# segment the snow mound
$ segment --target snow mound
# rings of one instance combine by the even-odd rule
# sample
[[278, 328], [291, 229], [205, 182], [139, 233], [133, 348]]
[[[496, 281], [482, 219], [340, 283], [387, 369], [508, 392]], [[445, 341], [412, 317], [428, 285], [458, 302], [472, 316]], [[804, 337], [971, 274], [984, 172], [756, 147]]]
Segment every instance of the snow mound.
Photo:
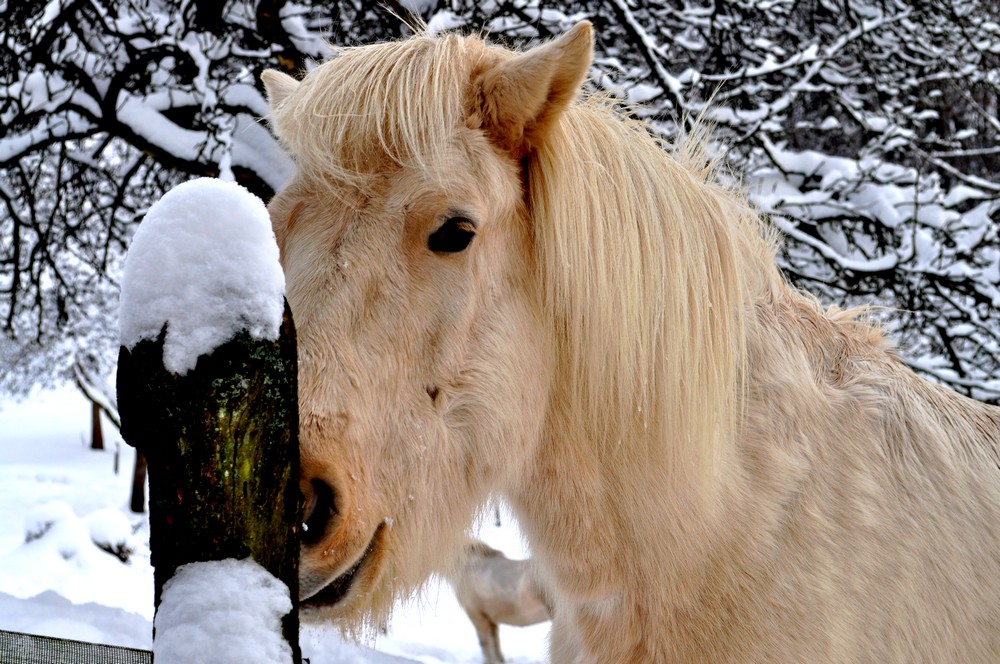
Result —
[[216, 664], [276, 664], [291, 661], [291, 651], [281, 632], [281, 618], [292, 609], [288, 588], [252, 559], [199, 562], [181, 566], [164, 586], [162, 599], [154, 620], [155, 636], [153, 643], [154, 660], [159, 664], [188, 664], [192, 662], [212, 662]]
[[237, 184], [210, 178], [200, 178], [174, 187], [149, 209], [133, 240], [126, 258], [120, 304], [120, 343], [131, 350], [141, 340], [156, 340], [167, 325], [163, 357], [165, 369], [182, 375], [194, 368], [198, 359], [245, 330], [257, 339], [278, 339], [283, 309], [284, 278], [278, 259], [278, 250], [266, 208], [261, 200]]
[[[110, 510], [99, 510], [86, 517], [79, 517], [71, 505], [65, 501], [55, 500], [37, 506], [27, 513], [24, 520], [24, 542], [17, 548], [0, 557], [0, 591], [25, 600], [55, 587], [59, 594], [74, 603], [95, 602], [117, 607], [142, 615], [152, 615], [152, 584], [148, 582], [150, 570], [146, 561], [131, 561], [130, 556], [138, 546], [125, 514], [113, 517]], [[114, 544], [109, 548], [93, 540], [94, 534], [102, 535]], [[130, 592], [115, 599], [121, 588], [129, 588]]]

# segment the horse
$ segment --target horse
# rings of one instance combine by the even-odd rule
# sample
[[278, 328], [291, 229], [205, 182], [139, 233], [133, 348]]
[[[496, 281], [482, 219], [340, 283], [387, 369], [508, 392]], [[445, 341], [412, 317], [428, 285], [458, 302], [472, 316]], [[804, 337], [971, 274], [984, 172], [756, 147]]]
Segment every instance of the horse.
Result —
[[445, 577], [455, 592], [457, 600], [470, 619], [477, 633], [485, 664], [501, 664], [505, 661], [500, 648], [498, 624], [527, 626], [551, 620], [551, 614], [545, 590], [537, 578], [530, 560], [511, 560], [500, 551], [478, 540], [470, 540], [463, 548], [461, 559]]
[[912, 373], [867, 310], [828, 308], [788, 284], [775, 265], [777, 236], [736, 187], [720, 184], [702, 135], [666, 145], [607, 97], [584, 90], [593, 50], [593, 27], [583, 21], [554, 40], [517, 52], [471, 36], [419, 34], [399, 41], [348, 48], [298, 79], [273, 71], [263, 73], [273, 131], [297, 165], [294, 177], [268, 204], [298, 333], [302, 489], [305, 499], [300, 576], [304, 620], [329, 621], [360, 637], [458, 552], [479, 509], [498, 494], [512, 505], [552, 599], [554, 617], [549, 646], [551, 662], [879, 663], [1000, 661], [1000, 410], [959, 395]]

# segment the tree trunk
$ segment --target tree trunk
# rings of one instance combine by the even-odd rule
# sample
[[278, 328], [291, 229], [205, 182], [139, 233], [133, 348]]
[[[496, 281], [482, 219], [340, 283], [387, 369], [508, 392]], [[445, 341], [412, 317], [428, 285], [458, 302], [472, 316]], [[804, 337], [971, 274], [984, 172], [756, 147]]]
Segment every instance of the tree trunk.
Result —
[[301, 504], [299, 477], [296, 349], [291, 315], [286, 305], [279, 341], [254, 340], [246, 331], [199, 359], [196, 368], [182, 376], [167, 372], [162, 362], [164, 331], [157, 342], [141, 341], [131, 350], [121, 348], [118, 369], [118, 401], [124, 439], [145, 456], [149, 468], [150, 546], [154, 568], [155, 604], [158, 608], [164, 584], [180, 565], [192, 562], [250, 557], [287, 585], [294, 608], [284, 619], [284, 635], [292, 649], [294, 662], [301, 661], [298, 643], [298, 565]]
[[130, 510], [135, 513], [140, 514], [145, 511], [145, 485], [147, 470], [147, 463], [143, 453], [136, 448], [130, 499]]
[[101, 424], [101, 409], [98, 403], [91, 401], [91, 408], [92, 421], [91, 434], [91, 450], [104, 450], [104, 445], [103, 434]]

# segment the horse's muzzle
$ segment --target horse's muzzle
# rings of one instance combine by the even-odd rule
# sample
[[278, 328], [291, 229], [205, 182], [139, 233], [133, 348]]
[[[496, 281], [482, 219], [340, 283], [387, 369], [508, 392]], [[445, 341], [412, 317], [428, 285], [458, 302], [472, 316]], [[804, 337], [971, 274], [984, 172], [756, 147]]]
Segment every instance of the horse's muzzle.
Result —
[[371, 539], [363, 552], [343, 573], [327, 583], [317, 582], [316, 578], [310, 579], [308, 572], [300, 582], [300, 599], [304, 604], [315, 607], [333, 606], [343, 601], [354, 587], [359, 578], [372, 576], [368, 568], [372, 560], [383, 545], [384, 535], [387, 528], [386, 522], [382, 522], [377, 527]]

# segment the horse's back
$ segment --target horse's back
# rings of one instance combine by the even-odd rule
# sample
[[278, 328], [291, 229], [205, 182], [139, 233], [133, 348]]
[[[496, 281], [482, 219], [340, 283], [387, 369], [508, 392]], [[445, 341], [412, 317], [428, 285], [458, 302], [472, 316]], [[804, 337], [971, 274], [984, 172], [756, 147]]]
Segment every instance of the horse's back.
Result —
[[890, 456], [889, 466], [897, 478], [898, 524], [914, 560], [910, 574], [898, 578], [922, 614], [914, 634], [923, 635], [927, 643], [940, 639], [939, 661], [1000, 662], [1000, 409], [965, 397], [901, 369], [910, 379], [899, 378], [895, 383], [900, 409], [886, 414], [886, 451]]
[[[787, 470], [780, 480], [770, 469], [758, 469], [756, 481], [784, 494], [773, 514], [770, 590], [758, 592], [756, 611], [775, 610], [790, 627], [769, 626], [771, 661], [795, 661], [796, 655], [810, 652], [814, 661], [895, 662], [1000, 662], [1000, 409], [963, 397], [914, 374], [888, 350], [862, 347], [808, 367], [814, 378], [808, 388], [774, 379], [764, 389], [754, 427], [771, 448], [757, 452]], [[788, 652], [786, 659], [773, 659], [774, 652]]]

